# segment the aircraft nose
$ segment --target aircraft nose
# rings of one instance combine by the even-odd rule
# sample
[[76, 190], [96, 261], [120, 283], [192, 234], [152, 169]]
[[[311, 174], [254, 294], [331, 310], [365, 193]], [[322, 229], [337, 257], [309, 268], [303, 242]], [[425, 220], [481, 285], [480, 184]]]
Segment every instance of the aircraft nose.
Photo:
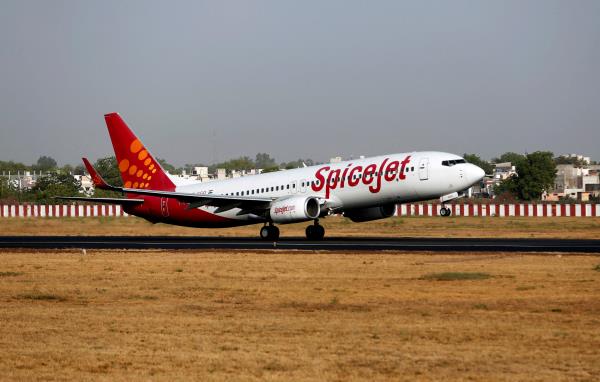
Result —
[[471, 183], [472, 184], [476, 183], [483, 179], [485, 175], [485, 171], [476, 165], [470, 164], [470, 165], [467, 172], [467, 177]]

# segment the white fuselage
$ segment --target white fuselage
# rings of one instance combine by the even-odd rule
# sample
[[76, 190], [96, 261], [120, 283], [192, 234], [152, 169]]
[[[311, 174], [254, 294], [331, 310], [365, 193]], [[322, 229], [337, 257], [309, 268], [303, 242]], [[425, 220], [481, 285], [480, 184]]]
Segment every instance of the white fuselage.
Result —
[[[483, 178], [484, 172], [477, 166], [467, 163], [459, 156], [450, 153], [428, 151], [393, 154], [320, 165], [217, 181], [202, 182], [177, 186], [176, 191], [181, 193], [271, 198], [275, 200], [293, 196], [317, 196], [329, 209], [342, 212], [351, 209], [365, 208], [393, 203], [399, 203], [433, 199], [466, 189]], [[230, 219], [256, 221], [254, 216], [246, 214], [238, 215], [239, 209], [234, 208], [215, 215]], [[215, 214], [216, 207], [198, 207], [208, 213]]]

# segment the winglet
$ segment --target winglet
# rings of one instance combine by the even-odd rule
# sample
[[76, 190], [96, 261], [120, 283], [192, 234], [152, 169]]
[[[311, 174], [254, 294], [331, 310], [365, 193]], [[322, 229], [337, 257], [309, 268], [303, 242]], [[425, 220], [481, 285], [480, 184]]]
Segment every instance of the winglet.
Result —
[[105, 181], [98, 173], [91, 164], [88, 159], [84, 157], [82, 160], [86, 168], [92, 179], [95, 188], [110, 190], [114, 188], [106, 183]]

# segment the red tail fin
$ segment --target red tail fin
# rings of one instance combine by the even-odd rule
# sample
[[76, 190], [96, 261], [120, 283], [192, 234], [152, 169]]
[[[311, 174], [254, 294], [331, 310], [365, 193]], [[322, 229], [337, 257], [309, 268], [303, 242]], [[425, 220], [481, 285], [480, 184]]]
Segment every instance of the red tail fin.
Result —
[[118, 165], [125, 188], [134, 188], [173, 191], [175, 187], [174, 183], [170, 180], [160, 165], [125, 123], [118, 113], [111, 113], [105, 115], [106, 122], [115, 153]]

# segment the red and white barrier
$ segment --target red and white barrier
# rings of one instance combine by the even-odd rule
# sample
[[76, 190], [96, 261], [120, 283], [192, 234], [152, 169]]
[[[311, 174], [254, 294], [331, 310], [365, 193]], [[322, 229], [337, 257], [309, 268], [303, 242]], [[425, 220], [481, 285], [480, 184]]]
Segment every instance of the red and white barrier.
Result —
[[[600, 217], [600, 204], [448, 204], [453, 216], [494, 216], [505, 217], [509, 216], [528, 217]], [[125, 217], [129, 215], [123, 211], [122, 206], [102, 204], [94, 205], [90, 204], [82, 205], [50, 205], [23, 204], [19, 205], [0, 205], [0, 217], [52, 218], [67, 217]], [[400, 204], [396, 212], [396, 216], [439, 216], [441, 204]]]
[[25, 204], [19, 205], [0, 205], [0, 217], [44, 218], [77, 217], [122, 217], [129, 216], [123, 210], [122, 205], [108, 205], [104, 204], [98, 205], [47, 205]]
[[[525, 217], [600, 217], [600, 204], [449, 204], [447, 207], [451, 209], [453, 216], [493, 216], [506, 217], [510, 216]], [[397, 216], [440, 216], [441, 204], [402, 204], [398, 205]]]

